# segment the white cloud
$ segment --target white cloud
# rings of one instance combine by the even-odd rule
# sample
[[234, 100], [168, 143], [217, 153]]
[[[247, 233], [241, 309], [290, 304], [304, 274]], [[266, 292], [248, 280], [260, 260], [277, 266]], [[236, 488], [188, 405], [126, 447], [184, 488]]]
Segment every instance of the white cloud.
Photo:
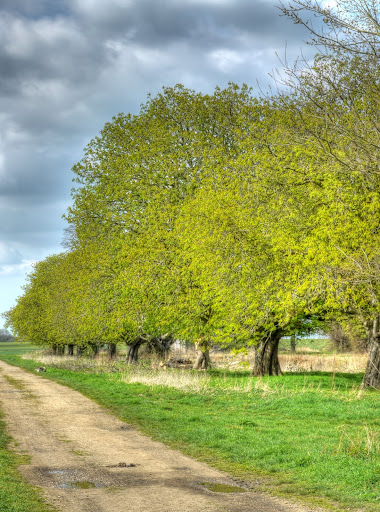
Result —
[[67, 93], [67, 87], [63, 81], [56, 78], [57, 79], [50, 79], [38, 80], [34, 79], [23, 83], [21, 91], [26, 100], [36, 100], [41, 99], [46, 101], [46, 98], [49, 98], [49, 102], [53, 103], [57, 101], [61, 101]]
[[227, 49], [219, 49], [210, 53], [209, 56], [212, 63], [216, 68], [223, 72], [231, 72], [234, 68], [238, 66], [244, 62], [244, 58], [241, 54], [236, 51], [234, 51]]
[[322, 7], [328, 9], [335, 9], [337, 6], [337, 1], [335, 0], [326, 0], [321, 3]]
[[31, 20], [9, 16], [5, 16], [0, 22], [0, 26], [3, 50], [10, 56], [14, 58], [27, 58], [34, 55], [34, 53], [42, 48], [50, 49], [60, 47], [64, 49], [61, 45], [69, 45], [65, 47], [81, 46], [84, 41], [83, 37], [77, 25], [66, 18]]
[[33, 266], [36, 262], [35, 260], [22, 260], [22, 262], [17, 264], [12, 264], [0, 265], [0, 276], [16, 276], [23, 275], [30, 272], [32, 270]]
[[99, 2], [99, 0], [71, 0], [70, 4], [73, 9], [79, 12], [89, 13], [94, 12], [103, 13], [107, 13], [117, 8], [127, 8], [132, 6], [134, 2], [131, 0], [107, 0], [107, 2]]
[[19, 258], [19, 254], [17, 250], [9, 245], [2, 242], [0, 242], [0, 264], [9, 263]]

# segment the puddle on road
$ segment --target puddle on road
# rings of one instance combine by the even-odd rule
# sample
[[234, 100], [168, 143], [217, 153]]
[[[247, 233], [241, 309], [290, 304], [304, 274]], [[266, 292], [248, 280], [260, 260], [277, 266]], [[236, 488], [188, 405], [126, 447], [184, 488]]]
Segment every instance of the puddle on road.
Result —
[[224, 493], [241, 493], [246, 492], [246, 489], [245, 489], [241, 487], [233, 486], [221, 483], [217, 483], [205, 482], [201, 484], [206, 487], [209, 490], [213, 492]]
[[77, 481], [75, 482], [65, 483], [59, 486], [59, 487], [67, 489], [90, 489], [100, 487], [105, 487], [103, 486], [90, 481]]
[[85, 472], [79, 470], [75, 468], [65, 468], [63, 469], [60, 468], [56, 469], [49, 469], [45, 470], [45, 473], [54, 479], [54, 483], [55, 487], [66, 489], [90, 489], [97, 488], [106, 487], [106, 484], [99, 481], [93, 481], [86, 479]]
[[48, 470], [47, 472], [52, 475], [64, 475], [69, 474], [70, 471], [65, 469], [66, 470], [62, 470], [59, 469], [55, 470]]

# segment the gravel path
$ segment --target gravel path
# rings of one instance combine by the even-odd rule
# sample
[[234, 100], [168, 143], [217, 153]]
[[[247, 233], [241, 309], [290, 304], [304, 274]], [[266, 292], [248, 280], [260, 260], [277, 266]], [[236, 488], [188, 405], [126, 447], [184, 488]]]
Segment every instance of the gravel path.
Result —
[[[0, 361], [0, 404], [5, 414], [9, 432], [15, 441], [17, 451], [30, 455], [30, 464], [22, 465], [20, 470], [29, 482], [42, 488], [48, 502], [65, 512], [182, 512], [309, 512], [311, 508], [304, 508], [256, 492], [243, 483], [235, 480], [230, 476], [171, 449], [142, 435], [126, 423], [118, 420], [92, 401], [74, 390]], [[239, 492], [213, 492], [204, 483], [235, 486]]]

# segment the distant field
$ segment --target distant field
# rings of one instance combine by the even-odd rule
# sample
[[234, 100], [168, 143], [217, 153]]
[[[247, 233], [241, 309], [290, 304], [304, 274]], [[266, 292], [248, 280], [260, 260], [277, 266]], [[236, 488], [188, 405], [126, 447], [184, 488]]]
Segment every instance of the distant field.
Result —
[[[298, 338], [296, 342], [296, 349], [297, 353], [322, 353], [334, 352], [334, 351], [328, 338]], [[280, 342], [279, 349], [280, 352], [284, 352], [286, 353], [291, 351], [290, 344], [290, 338], [282, 338]]]
[[20, 353], [33, 348], [14, 344], [0, 344], [0, 358], [32, 370], [42, 363], [48, 368], [43, 377], [51, 378], [76, 389], [98, 402], [120, 417], [153, 437], [207, 462], [248, 479], [261, 482], [261, 487], [272, 492], [301, 496], [313, 503], [321, 503], [337, 510], [379, 510], [380, 500], [380, 394], [375, 391], [360, 391], [361, 373], [298, 372], [280, 377], [255, 379], [242, 369], [238, 371], [214, 370], [207, 372], [176, 370], [152, 370], [148, 363], [135, 367], [126, 367], [122, 361], [110, 362], [105, 359], [48, 358], [34, 355], [40, 362], [19, 358]]

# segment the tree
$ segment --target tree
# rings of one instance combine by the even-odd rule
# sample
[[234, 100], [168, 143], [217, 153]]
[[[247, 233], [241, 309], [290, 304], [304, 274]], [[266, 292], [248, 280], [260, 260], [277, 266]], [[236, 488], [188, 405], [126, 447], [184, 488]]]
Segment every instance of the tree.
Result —
[[[181, 289], [185, 291], [181, 297], [176, 299], [176, 308], [182, 307], [183, 336], [197, 340], [231, 347], [252, 345], [256, 347], [254, 375], [277, 374], [281, 372], [277, 356], [279, 340], [296, 320], [310, 314], [318, 295], [309, 279], [307, 287], [300, 277], [300, 261], [306, 271], [307, 261], [303, 261], [304, 246], [295, 239], [297, 218], [308, 213], [299, 213], [298, 203], [286, 206], [288, 197], [284, 198], [283, 169], [264, 145], [260, 131], [269, 128], [273, 120], [273, 115], [269, 122], [265, 119], [265, 126], [255, 125], [252, 136], [241, 138], [240, 159], [231, 163], [228, 175], [222, 170], [207, 184], [185, 203], [175, 225], [179, 250], [173, 266], [180, 266]], [[278, 229], [288, 215], [291, 220], [294, 245], [290, 246], [284, 232]], [[265, 117], [265, 105], [261, 105], [261, 118]], [[282, 169], [279, 175], [275, 172], [277, 168]]]
[[98, 244], [97, 254], [103, 252], [103, 243], [112, 248], [113, 265], [118, 267], [117, 275], [111, 287], [113, 317], [127, 326], [118, 332], [132, 348], [128, 358], [134, 360], [137, 356], [136, 350], [143, 341], [168, 339], [182, 322], [178, 314], [172, 315], [172, 295], [178, 296], [177, 275], [171, 275], [176, 242], [172, 235], [176, 218], [180, 217], [183, 203], [200, 189], [206, 179], [213, 180], [219, 169], [225, 169], [236, 157], [241, 130], [236, 130], [237, 120], [245, 118], [245, 129], [249, 130], [249, 121], [252, 115], [251, 105], [255, 102], [246, 86], [239, 88], [232, 83], [226, 90], [217, 89], [212, 96], [196, 93], [179, 85], [174, 88], [166, 88], [155, 98], [149, 98], [138, 116], [119, 115], [111, 123], [107, 123], [100, 136], [93, 140], [85, 150], [85, 157], [74, 168], [80, 187], [74, 191], [74, 206], [69, 210], [67, 218], [75, 228], [68, 235], [73, 247], [85, 248], [87, 244]]
[[61, 344], [60, 333], [56, 328], [56, 314], [59, 314], [59, 306], [60, 302], [58, 297], [61, 293], [60, 286], [56, 286], [59, 274], [56, 270], [60, 265], [62, 258], [58, 255], [52, 255], [42, 262], [36, 263], [33, 270], [27, 277], [27, 283], [24, 287], [24, 294], [19, 299], [15, 306], [5, 313], [6, 323], [6, 327], [11, 327], [17, 338], [31, 342], [37, 345], [49, 345], [55, 352]]
[[0, 329], [0, 342], [10, 342], [14, 340], [14, 338], [12, 334], [6, 329]]
[[287, 4], [281, 2], [280, 7], [283, 14], [289, 17], [296, 24], [301, 24], [308, 29], [311, 35], [310, 44], [333, 53], [345, 53], [350, 55], [369, 56], [379, 56], [380, 30], [380, 21], [379, 2], [375, 0], [339, 0], [335, 2], [323, 2], [319, 0], [292, 0]]
[[[293, 111], [302, 120], [305, 135], [314, 140], [325, 160], [325, 174], [317, 174], [323, 193], [317, 219], [317, 228], [313, 231], [311, 244], [318, 245], [324, 257], [326, 270], [334, 284], [327, 292], [327, 302], [333, 307], [358, 316], [367, 330], [369, 338], [369, 358], [363, 385], [380, 388], [380, 347], [378, 334], [379, 302], [379, 283], [378, 279], [379, 257], [378, 222], [379, 206], [378, 152], [380, 147], [379, 130], [379, 94], [380, 90], [379, 61], [379, 8], [378, 1], [342, 0], [330, 7], [314, 0], [297, 0], [281, 10], [297, 23], [302, 23], [311, 31], [311, 42], [321, 51], [310, 68], [302, 71], [296, 68], [288, 69], [288, 82], [295, 100]], [[324, 23], [313, 25], [310, 20], [311, 16]]]

